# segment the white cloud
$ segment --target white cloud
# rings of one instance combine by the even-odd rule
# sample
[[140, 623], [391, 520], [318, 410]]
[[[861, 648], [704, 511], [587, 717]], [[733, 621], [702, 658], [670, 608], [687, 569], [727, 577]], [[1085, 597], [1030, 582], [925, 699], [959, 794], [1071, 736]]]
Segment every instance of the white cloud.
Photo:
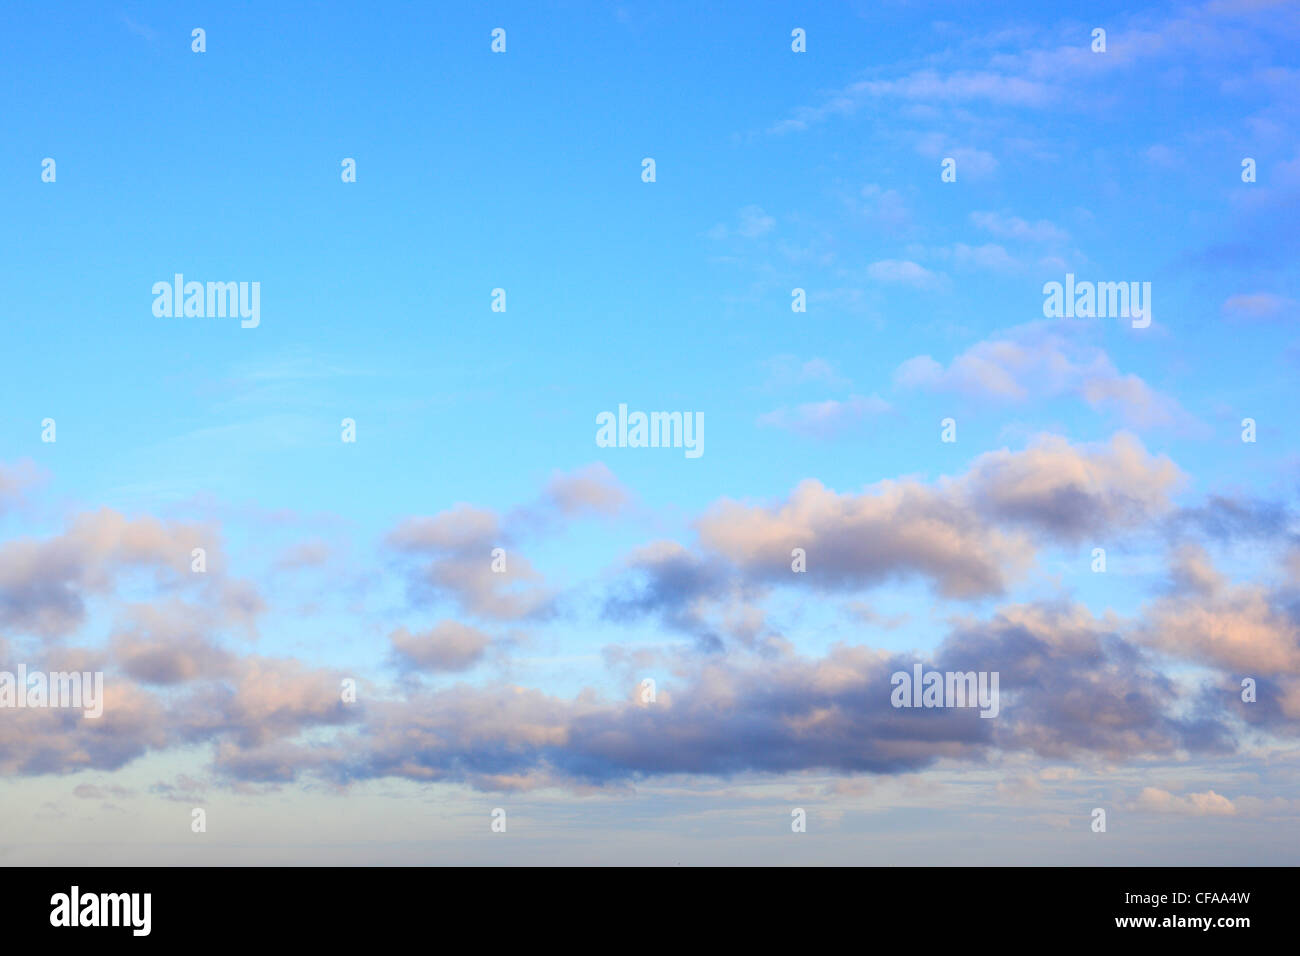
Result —
[[888, 259], [872, 263], [866, 271], [870, 279], [883, 282], [893, 282], [909, 284], [921, 288], [932, 288], [942, 283], [941, 277], [913, 261]]
[[1271, 293], [1259, 292], [1260, 293], [1232, 295], [1223, 303], [1222, 310], [1224, 315], [1236, 319], [1256, 320], [1277, 318], [1288, 312], [1293, 312], [1297, 303], [1291, 299]]
[[898, 365], [894, 379], [899, 386], [960, 393], [1011, 402], [1075, 395], [1095, 409], [1113, 412], [1133, 426], [1187, 425], [1193, 421], [1174, 399], [1153, 389], [1137, 375], [1120, 373], [1105, 351], [1059, 333], [1053, 324], [1038, 322], [1008, 330], [999, 337], [979, 342], [955, 357], [947, 367], [928, 355], [915, 356]]
[[979, 211], [971, 213], [970, 218], [974, 225], [1000, 238], [1015, 239], [1036, 242], [1053, 242], [1064, 241], [1069, 238], [1068, 233], [1053, 223], [1044, 219], [1031, 223], [1019, 217], [1007, 216], [992, 212]]
[[734, 236], [746, 239], [759, 238], [771, 232], [775, 226], [775, 219], [757, 205], [748, 205], [739, 210], [737, 223], [733, 228], [723, 223], [718, 223], [706, 232], [708, 239], [723, 240]]
[[890, 410], [890, 404], [877, 395], [867, 397], [853, 396], [844, 401], [832, 400], [803, 404], [791, 409], [784, 408], [759, 416], [759, 424], [776, 427], [815, 437], [830, 437], [848, 430]]
[[1148, 787], [1143, 789], [1137, 800], [1137, 808], [1154, 812], [1201, 816], [1213, 816], [1234, 815], [1237, 811], [1232, 801], [1212, 790], [1180, 796], [1158, 788]]

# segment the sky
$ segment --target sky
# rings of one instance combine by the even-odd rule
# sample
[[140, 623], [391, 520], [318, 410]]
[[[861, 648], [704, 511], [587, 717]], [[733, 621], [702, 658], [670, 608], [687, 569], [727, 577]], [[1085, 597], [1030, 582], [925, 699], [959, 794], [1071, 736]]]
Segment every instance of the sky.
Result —
[[[1300, 523], [1296, 522], [1300, 168], [1300, 3], [1246, 0], [1177, 4], [877, 3], [107, 4], [7, 4], [0, 16], [0, 318], [0, 671], [102, 673], [104, 713], [0, 705], [0, 859], [11, 864], [1158, 864], [1296, 864], [1300, 836]], [[892, 676], [915, 667], [999, 675], [999, 709], [894, 707]], [[622, 407], [698, 421], [695, 450], [602, 441], [597, 421]], [[258, 284], [258, 316], [170, 314], [156, 288], [183, 281]], [[1136, 283], [1146, 316], [1051, 314], [1049, 283]]]

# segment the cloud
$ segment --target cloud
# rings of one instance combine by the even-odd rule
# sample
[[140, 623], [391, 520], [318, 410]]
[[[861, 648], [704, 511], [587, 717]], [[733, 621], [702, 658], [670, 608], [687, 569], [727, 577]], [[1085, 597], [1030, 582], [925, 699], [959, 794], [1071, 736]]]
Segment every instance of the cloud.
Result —
[[412, 634], [405, 628], [399, 628], [390, 635], [390, 642], [399, 661], [411, 670], [452, 672], [468, 670], [481, 661], [493, 640], [487, 633], [451, 620], [443, 620], [428, 631], [420, 634]]
[[1048, 220], [1039, 220], [1032, 224], [1023, 219], [992, 212], [977, 211], [970, 214], [970, 218], [973, 224], [997, 237], [1032, 242], [1047, 243], [1068, 241], [1069, 237], [1068, 233]]
[[1258, 584], [1232, 584], [1218, 571], [1202, 547], [1188, 543], [1174, 552], [1171, 563], [1172, 593], [1154, 601], [1144, 608], [1141, 637], [1147, 644], [1175, 658], [1211, 665], [1236, 674], [1261, 675], [1300, 675], [1300, 628], [1296, 624], [1294, 596], [1272, 592]]
[[801, 482], [785, 501], [769, 508], [722, 500], [696, 522], [702, 544], [727, 558], [747, 573], [769, 581], [790, 579], [791, 549], [801, 546], [809, 556], [808, 583], [827, 588], [857, 590], [914, 574], [926, 577], [945, 597], [964, 598], [1000, 593], [1006, 585], [1006, 575], [1023, 566], [1027, 543], [993, 529], [960, 502], [938, 490], [911, 481], [878, 483], [859, 495], [835, 493], [813, 479]]
[[[44, 540], [16, 539], [0, 544], [0, 626], [49, 638], [61, 637], [75, 630], [84, 619], [86, 595], [111, 593], [120, 577], [132, 571], [152, 572], [156, 585], [167, 588], [190, 587], [221, 591], [227, 584], [219, 572], [222, 562], [219, 534], [214, 527], [161, 522], [151, 517], [129, 519], [114, 511], [105, 509], [76, 516], [65, 533]], [[208, 550], [209, 575], [195, 575], [190, 572], [191, 551], [198, 546]], [[246, 611], [256, 613], [256, 599], [249, 584], [243, 592], [227, 591], [226, 597], [233, 600], [242, 592]]]
[[157, 40], [157, 32], [146, 25], [136, 23], [124, 14], [119, 17], [123, 24], [133, 33], [151, 42]]
[[1295, 312], [1296, 304], [1294, 300], [1273, 293], [1260, 292], [1249, 294], [1238, 294], [1230, 297], [1223, 303], [1222, 312], [1226, 317], [1236, 320], [1275, 320]]
[[723, 635], [709, 617], [714, 606], [738, 588], [728, 568], [715, 559], [702, 557], [671, 541], [657, 541], [639, 548], [625, 559], [625, 574], [612, 595], [605, 600], [601, 615], [608, 621], [626, 621], [646, 616], [655, 616], [666, 626], [694, 637], [701, 649], [712, 652], [724, 648]]
[[[1061, 29], [1025, 29], [1014, 37], [1021, 50], [1004, 53], [1005, 33], [1001, 28], [983, 37], [963, 33], [961, 47], [944, 52], [950, 62], [972, 50], [993, 48], [993, 52], [943, 70], [930, 67], [915, 69], [910, 62], [893, 69], [896, 76], [858, 80], [826, 94], [819, 104], [801, 107], [768, 128], [768, 133], [783, 134], [806, 130], [835, 118], [854, 115], [866, 105], [889, 101], [933, 107], [994, 109], [1032, 111], [1067, 108], [1104, 100], [1106, 80], [1120, 81], [1139, 63], [1154, 71], [1160, 62], [1171, 62], [1197, 76], [1219, 77], [1225, 70], [1224, 50], [1256, 50], [1263, 30], [1292, 37], [1296, 32], [1289, 22], [1272, 12], [1277, 3], [1218, 1], [1181, 9], [1162, 19], [1145, 15], [1129, 17], [1124, 25], [1109, 24], [1106, 54], [1093, 54], [1088, 33], [1070, 25], [1071, 42], [1061, 43]], [[1285, 83], [1285, 72], [1274, 77], [1272, 82]], [[1239, 81], [1240, 69], [1226, 75]]]
[[543, 494], [543, 500], [565, 517], [573, 517], [586, 514], [607, 515], [617, 514], [628, 502], [629, 494], [619, 483], [611, 470], [604, 463], [594, 463], [569, 473], [555, 472], [549, 481]]
[[808, 583], [821, 587], [856, 590], [914, 574], [929, 580], [942, 596], [967, 599], [1000, 593], [1027, 567], [1038, 543], [1074, 543], [1086, 537], [1142, 526], [1170, 510], [1169, 494], [1184, 480], [1181, 472], [1168, 458], [1150, 456], [1137, 438], [1120, 432], [1106, 444], [1075, 446], [1057, 436], [1042, 436], [1023, 452], [995, 451], [979, 456], [966, 475], [927, 486], [915, 480], [882, 481], [857, 494], [837, 494], [813, 479], [800, 483], [786, 500], [766, 507], [722, 499], [695, 523], [703, 545], [763, 581], [790, 581], [791, 549], [802, 546], [809, 557]]
[[941, 285], [943, 281], [941, 276], [937, 275], [915, 262], [906, 260], [881, 260], [868, 265], [867, 274], [870, 279], [881, 282], [899, 283], [911, 285], [923, 289], [930, 289]]
[[737, 229], [738, 234], [745, 238], [756, 238], [767, 234], [775, 227], [775, 219], [768, 215], [759, 207], [755, 205], [743, 207], [740, 213], [740, 220]]
[[[1188, 708], [1174, 683], [1159, 673], [1114, 620], [1095, 618], [1086, 608], [1058, 601], [1007, 605], [988, 618], [958, 621], [927, 663], [933, 670], [994, 671], [1001, 675], [999, 717], [983, 720], [974, 709], [911, 710], [892, 707], [890, 674], [916, 664], [916, 657], [837, 643], [820, 658], [798, 654], [785, 642], [756, 643], [705, 656], [670, 655], [659, 663], [660, 693], [652, 706], [635, 699], [607, 700], [587, 689], [568, 699], [513, 685], [455, 686], [431, 693], [415, 684], [350, 705], [340, 701], [341, 673], [289, 659], [252, 656], [222, 662], [220, 674], [205, 674], [165, 698], [120, 677], [107, 681], [104, 717], [95, 722], [61, 711], [16, 711], [0, 725], [0, 770], [20, 775], [117, 768], [149, 752], [205, 743], [213, 747], [213, 770], [227, 783], [288, 783], [309, 774], [336, 783], [383, 778], [463, 782], [485, 790], [605, 786], [672, 774], [719, 776], [805, 772], [895, 774], [921, 770], [942, 760], [982, 763], [1000, 751], [1058, 758], [1087, 753], [1118, 761], [1231, 748], [1220, 705]], [[719, 604], [726, 572], [670, 543], [648, 548], [632, 562], [649, 574], [646, 589], [610, 606], [623, 612], [660, 611], [687, 601]], [[421, 636], [400, 629], [392, 635], [394, 651], [416, 670], [451, 670], [471, 666], [489, 645], [487, 634], [445, 620]]]
[[1203, 504], [1181, 508], [1169, 517], [1169, 532], [1174, 539], [1180, 539], [1193, 531], [1218, 542], [1230, 542], [1243, 540], [1289, 542], [1300, 542], [1300, 537], [1295, 530], [1296, 518], [1291, 508], [1283, 502], [1265, 500], [1242, 495], [1234, 496], [1212, 493], [1207, 496]]
[[802, 404], [792, 409], [782, 408], [759, 416], [758, 423], [783, 429], [818, 438], [829, 438], [851, 430], [891, 410], [890, 404], [876, 395], [866, 397], [854, 395], [845, 400], [830, 400]]
[[[158, 699], [129, 680], [105, 680], [103, 686], [103, 714], [96, 719], [85, 719], [81, 710], [66, 708], [7, 708], [0, 723], [0, 773], [18, 775], [58, 774], [79, 770], [115, 770], [153, 750], [163, 750], [172, 743], [164, 707]], [[16, 664], [7, 661], [2, 669], [14, 672]]]
[[831, 94], [818, 106], [798, 108], [791, 117], [771, 125], [769, 133], [780, 134], [806, 130], [831, 118], [855, 114], [868, 101], [882, 99], [953, 103], [983, 102], [1006, 106], [1042, 107], [1056, 101], [1060, 91], [1046, 82], [984, 70], [965, 70], [944, 74], [933, 69], [915, 71], [893, 80], [864, 80], [853, 83]]
[[900, 364], [895, 373], [895, 382], [902, 387], [957, 393], [1004, 402], [1020, 403], [1064, 396], [1077, 397], [1096, 410], [1113, 414], [1135, 427], [1196, 427], [1193, 418], [1171, 397], [1157, 391], [1136, 375], [1121, 373], [1104, 350], [1080, 342], [1056, 330], [1056, 324], [1037, 322], [1007, 330], [999, 337], [979, 342], [956, 356], [946, 368], [929, 355], [916, 356]]
[[[594, 463], [568, 472], [554, 471], [537, 499], [501, 517], [496, 512], [460, 503], [435, 515], [404, 518], [384, 537], [384, 548], [407, 569], [410, 597], [420, 606], [447, 599], [464, 612], [495, 620], [512, 620], [550, 615], [554, 595], [516, 544], [526, 536], [548, 532], [565, 522], [592, 515], [609, 517], [621, 513], [632, 498], [605, 463]], [[506, 553], [494, 558], [493, 554], [499, 547]]]
[[1057, 92], [1047, 84], [1032, 80], [985, 71], [958, 71], [944, 75], [934, 70], [921, 70], [894, 81], [870, 81], [855, 85], [855, 90], [872, 97], [892, 96], [930, 101], [980, 101], [1005, 105], [1028, 106], [1045, 106], [1056, 100]]
[[901, 194], [895, 189], [884, 189], [877, 184], [868, 184], [860, 190], [859, 196], [861, 201], [853, 204], [865, 219], [892, 234], [898, 235], [909, 231], [913, 224], [911, 214]]
[[958, 145], [947, 135], [939, 133], [928, 133], [919, 137], [916, 144], [917, 152], [921, 155], [937, 160], [941, 158], [953, 158], [956, 162], [956, 171], [959, 181], [964, 177], [983, 178], [993, 173], [999, 165], [997, 159], [989, 152], [969, 146]]
[[462, 503], [431, 517], [406, 518], [388, 535], [387, 542], [390, 547], [403, 552], [420, 553], [428, 551], [460, 551], [481, 547], [483, 542], [496, 539], [501, 533], [500, 522], [495, 513]]
[[787, 388], [811, 382], [833, 386], [847, 384], [845, 379], [836, 373], [831, 362], [821, 358], [802, 360], [792, 355], [779, 355], [765, 362], [769, 375], [766, 385], [770, 388]]
[[1179, 164], [1179, 158], [1177, 153], [1163, 144], [1155, 144], [1142, 151], [1143, 157], [1149, 162], [1156, 166], [1168, 169], [1176, 168]]
[[27, 491], [43, 482], [44, 475], [31, 460], [25, 459], [11, 465], [0, 463], [0, 516], [21, 503]]
[[177, 684], [201, 678], [208, 679], [234, 674], [235, 656], [215, 645], [208, 635], [220, 625], [205, 610], [174, 600], [156, 604], [134, 604], [128, 608], [126, 621], [120, 624], [111, 640], [112, 653], [126, 674], [142, 683], [164, 685]]
[[1119, 529], [1140, 527], [1172, 508], [1170, 494], [1185, 483], [1185, 475], [1167, 456], [1151, 456], [1135, 436], [1118, 432], [1109, 443], [1075, 447], [1059, 436], [1044, 436], [1022, 452], [994, 451], [977, 457], [963, 484], [974, 506], [994, 521], [1024, 525], [1058, 540], [1075, 542]]
[[1152, 812], [1199, 816], [1225, 816], [1237, 814], [1237, 808], [1231, 800], [1211, 790], [1201, 793], [1191, 793], [1179, 796], [1158, 788], [1146, 787], [1141, 792], [1135, 803], [1137, 809]]
[[[610, 786], [667, 774], [725, 775], [816, 770], [847, 774], [912, 772], [945, 760], [983, 761], [999, 751], [1058, 756], [1081, 752], [1119, 759], [1230, 747], [1221, 702], [1190, 717], [1176, 685], [1153, 668], [1146, 652], [1165, 650], [1139, 625], [1132, 632], [1068, 603], [1009, 604], [985, 620], [957, 620], [930, 660], [939, 669], [998, 670], [1005, 699], [997, 721], [981, 720], [975, 712], [910, 713], [891, 707], [889, 675], [916, 659], [863, 646], [836, 645], [819, 658], [802, 655], [769, 623], [764, 602], [778, 584], [852, 593], [892, 580], [920, 577], [942, 595], [964, 599], [996, 595], [1028, 567], [1038, 549], [1167, 522], [1182, 472], [1123, 432], [1100, 444], [1077, 444], [1046, 434], [1022, 449], [986, 452], [955, 477], [885, 481], [840, 494], [812, 480], [799, 483], [785, 500], [759, 505], [721, 499], [698, 518], [696, 547], [658, 540], [626, 558], [600, 611], [608, 623], [648, 618], [694, 638], [694, 647], [661, 646], [651, 658], [609, 653], [606, 660], [649, 666], [662, 690], [654, 706], [584, 690], [569, 698], [499, 683], [428, 690], [408, 680], [349, 705], [340, 698], [344, 673], [288, 657], [236, 654], [220, 645], [216, 632], [241, 622], [239, 604], [224, 586], [199, 590], [203, 603], [171, 595], [122, 604], [110, 640], [102, 651], [56, 650], [65, 665], [107, 671], [105, 716], [98, 722], [56, 711], [22, 713], [0, 726], [0, 771], [25, 774], [116, 768], [148, 753], [207, 744], [218, 779], [228, 784], [283, 784], [309, 775], [336, 783], [382, 777], [458, 781], [485, 789]], [[495, 583], [456, 577], [466, 566], [491, 575], [489, 542], [509, 536], [507, 523], [491, 511], [462, 505], [396, 523], [384, 547], [423, 586], [495, 618], [512, 615]], [[50, 541], [24, 542], [32, 555], [68, 538], [104, 562], [133, 561], [189, 583], [185, 527], [100, 513]], [[423, 632], [399, 627], [388, 635], [393, 658], [407, 672], [463, 673], [482, 661], [495, 644], [488, 632], [445, 618]], [[607, 470], [590, 468], [554, 476], [533, 507], [561, 516], [617, 508], [622, 497]], [[1187, 553], [1172, 602], [1196, 593], [1232, 607], [1236, 591]], [[78, 601], [93, 587], [112, 593], [121, 582], [91, 560], [86, 571], [65, 577]], [[806, 548], [809, 571], [792, 580], [790, 551]]]
[[974, 247], [958, 242], [953, 248], [954, 261], [959, 265], [999, 272], [1015, 272], [1021, 268], [1022, 264], [1007, 252], [1003, 246], [990, 243]]
[[757, 205], [747, 205], [739, 211], [737, 224], [731, 227], [719, 222], [706, 233], [708, 237], [715, 240], [722, 240], [733, 237], [748, 239], [755, 239], [766, 235], [773, 231], [777, 221]]
[[566, 701], [521, 687], [458, 688], [378, 707], [364, 746], [346, 769], [349, 777], [402, 776], [420, 780], [462, 780], [492, 790], [503, 780], [599, 784], [675, 773], [725, 775], [747, 772], [784, 772], [821, 767], [844, 772], [895, 772], [923, 767], [941, 756], [977, 755], [992, 730], [972, 712], [930, 712], [922, 720], [890, 706], [890, 659], [867, 649], [839, 647], [819, 662], [790, 655], [777, 660], [700, 659], [680, 687], [660, 694], [653, 708], [630, 702], [607, 703], [581, 697]]
[[276, 560], [276, 567], [286, 570], [293, 570], [323, 566], [328, 563], [333, 553], [331, 546], [324, 540], [317, 538], [296, 543], [285, 549]]
[[1180, 716], [1185, 705], [1175, 684], [1159, 672], [1138, 645], [1121, 635], [1118, 621], [1096, 618], [1082, 605], [1060, 602], [1042, 602], [1002, 607], [990, 620], [961, 622], [936, 653], [937, 669], [999, 672], [1003, 708], [997, 719], [995, 741], [1004, 751], [1030, 751], [1042, 757], [1063, 758], [1087, 752], [1119, 760], [1154, 754], [1172, 755], [1181, 749], [1218, 753], [1232, 748], [1221, 708], [1204, 710], [1190, 717]]
[[462, 781], [487, 790], [603, 786], [674, 774], [729, 777], [736, 774], [820, 771], [844, 774], [895, 774], [921, 770], [942, 760], [983, 763], [999, 751], [1057, 758], [1087, 753], [1119, 761], [1187, 751], [1217, 753], [1232, 745], [1216, 713], [1182, 719], [1176, 686], [1150, 669], [1141, 652], [1079, 606], [1036, 604], [1005, 607], [989, 620], [963, 622], [941, 646], [930, 664], [940, 670], [992, 670], [1000, 673], [1000, 716], [986, 721], [973, 708], [903, 709], [892, 706], [890, 674], [910, 669], [915, 659], [858, 646], [835, 645], [820, 659], [785, 651], [682, 659], [662, 681], [653, 706], [630, 700], [605, 701], [587, 691], [567, 700], [516, 685], [458, 686], [373, 702], [358, 735], [313, 750], [284, 742], [245, 751], [227, 743], [217, 757], [222, 771], [247, 778], [287, 780], [308, 771], [343, 782], [392, 776], [421, 781]]
[[258, 748], [273, 740], [291, 738], [311, 729], [342, 726], [360, 718], [360, 708], [342, 702], [342, 681], [348, 676], [334, 669], [313, 667], [292, 658], [249, 656], [240, 658], [231, 678], [206, 682], [169, 701], [167, 718], [163, 724], [176, 741], [195, 742], [223, 740], [243, 748]]
[[73, 795], [79, 799], [93, 799], [106, 800], [112, 797], [123, 797], [133, 795], [129, 789], [114, 785], [102, 787], [92, 784], [84, 783], [76, 786], [73, 790]]
[[[541, 584], [542, 577], [523, 555], [513, 550], [506, 551], [504, 571], [494, 571], [492, 551], [508, 540], [499, 517], [492, 512], [461, 504], [433, 516], [403, 519], [385, 538], [385, 547], [407, 565], [410, 597], [419, 607], [441, 600], [449, 600], [465, 612], [496, 620], [513, 620], [544, 613], [552, 596]], [[564, 497], [574, 492], [573, 486], [565, 485], [560, 493], [564, 501], [583, 502], [580, 491], [577, 497]]]
[[[57, 774], [86, 770], [116, 770], [149, 753], [208, 743], [226, 751], [251, 750], [298, 738], [307, 731], [341, 727], [361, 717], [361, 707], [344, 704], [341, 697], [342, 674], [331, 669], [314, 668], [291, 658], [241, 657], [216, 649], [194, 631], [184, 630], [184, 607], [175, 604], [157, 608], [132, 605], [130, 619], [147, 625], [142, 634], [127, 629], [115, 635], [105, 653], [66, 649], [26, 662], [30, 670], [104, 672], [102, 716], [87, 719], [77, 708], [13, 708], [0, 723], [0, 772], [20, 775]], [[0, 669], [15, 673], [18, 662], [1, 660]], [[165, 693], [144, 687], [144, 682], [163, 688]]]

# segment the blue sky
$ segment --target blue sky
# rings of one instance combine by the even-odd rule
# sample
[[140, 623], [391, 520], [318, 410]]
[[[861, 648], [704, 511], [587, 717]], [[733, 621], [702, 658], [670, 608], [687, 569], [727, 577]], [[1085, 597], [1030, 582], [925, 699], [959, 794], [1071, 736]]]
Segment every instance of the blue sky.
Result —
[[[784, 851], [818, 863], [881, 845], [873, 820], [905, 833], [884, 863], [927, 845], [938, 862], [1105, 862], [1140, 853], [1157, 862], [1289, 862], [1258, 830], [1297, 827], [1296, 733], [1300, 707], [1295, 588], [1297, 201], [1300, 197], [1295, 4], [1219, 0], [1201, 4], [829, 4], [305, 5], [268, 11], [187, 4], [11, 6], [0, 34], [0, 186], [7, 356], [0, 401], [0, 650], [33, 667], [80, 660], [104, 670], [123, 717], [95, 732], [28, 713], [0, 739], [0, 768], [28, 850], [70, 860], [119, 831], [142, 859], [326, 861], [331, 837], [301, 819], [362, 819], [349, 861], [410, 862], [382, 821], [402, 819], [425, 861], [593, 860], [561, 819], [602, 817], [614, 860], [622, 846], [661, 862], [752, 861]], [[995, 732], [968, 721], [939, 743], [910, 716], [854, 710], [878, 688], [877, 664], [920, 659], [1003, 668], [1010, 713]], [[1151, 283], [1153, 321], [1044, 319], [1043, 285], [1065, 278]], [[705, 453], [596, 446], [596, 415], [619, 407], [702, 413]], [[261, 320], [155, 317], [151, 287], [179, 272], [191, 280], [260, 282]], [[1106, 851], [1088, 844], [1092, 806], [1168, 835], [1142, 847], [1118, 825]], [[492, 806], [519, 807], [521, 847], [484, 846]], [[638, 711], [631, 689], [652, 671], [670, 706]], [[993, 847], [951, 840], [990, 818], [1008, 827]], [[1231, 691], [1244, 675], [1269, 684], [1253, 711]], [[359, 679], [362, 699], [338, 711], [338, 677]], [[1025, 640], [1049, 649], [1051, 681], [1030, 666]], [[789, 807], [807, 804], [816, 826], [791, 837]], [[188, 831], [189, 804], [211, 808], [209, 833]], [[210, 551], [209, 578], [189, 574], [190, 546]], [[514, 569], [498, 579], [485, 569], [500, 545]], [[788, 570], [795, 546], [808, 550], [806, 578]]]

